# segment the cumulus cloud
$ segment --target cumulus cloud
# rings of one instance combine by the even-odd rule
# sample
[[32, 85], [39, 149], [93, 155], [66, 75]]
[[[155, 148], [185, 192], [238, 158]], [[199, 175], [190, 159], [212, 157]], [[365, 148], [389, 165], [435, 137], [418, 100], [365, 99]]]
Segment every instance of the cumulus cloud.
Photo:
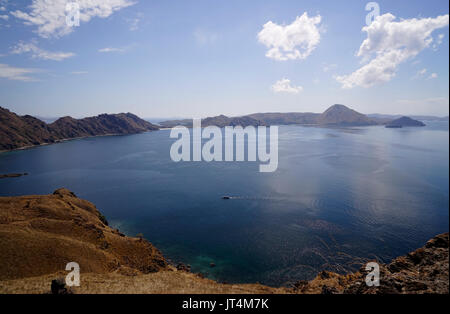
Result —
[[36, 80], [29, 76], [29, 74], [35, 73], [39, 71], [40, 70], [35, 69], [23, 68], [14, 67], [6, 64], [0, 64], [0, 78], [3, 78], [11, 80], [26, 81], [34, 81]]
[[60, 61], [75, 56], [75, 54], [70, 52], [51, 52], [40, 48], [34, 43], [27, 43], [21, 42], [12, 48], [11, 54], [17, 54], [30, 53], [32, 56], [32, 58], [47, 60]]
[[337, 76], [336, 80], [342, 84], [342, 88], [347, 89], [357, 86], [366, 87], [370, 87], [377, 84], [389, 81], [396, 75], [397, 67], [403, 62], [416, 56], [423, 50], [431, 45], [433, 41], [431, 34], [435, 30], [449, 25], [449, 15], [445, 15], [434, 18], [416, 18], [405, 20], [395, 21], [396, 17], [389, 13], [377, 17], [369, 26], [363, 27], [363, 31], [367, 33], [367, 37], [361, 45], [356, 55], [365, 61], [370, 60], [366, 64], [354, 72], [348, 75]]
[[300, 59], [305, 59], [310, 55], [320, 42], [320, 37], [319, 25], [321, 21], [321, 16], [319, 15], [309, 18], [307, 12], [305, 12], [292, 23], [288, 25], [279, 25], [271, 21], [270, 21], [263, 25], [263, 29], [258, 34], [258, 38], [259, 42], [265, 45], [269, 49], [265, 57], [281, 61]]
[[5, 21], [9, 20], [9, 16], [7, 15], [0, 15], [0, 19], [5, 20]]
[[291, 81], [288, 79], [284, 78], [276, 82], [271, 88], [273, 92], [278, 93], [288, 93], [297, 94], [303, 91], [303, 87], [301, 86], [293, 86], [291, 85]]
[[[11, 14], [17, 18], [23, 20], [25, 25], [37, 26], [36, 32], [42, 37], [46, 38], [51, 37], [60, 37], [68, 34], [73, 31], [73, 27], [66, 24], [66, 8], [67, 0], [33, 0], [26, 13], [20, 10], [12, 11]], [[136, 3], [131, 0], [79, 0], [75, 2], [78, 3], [80, 11], [80, 22], [88, 23], [93, 17], [106, 18], [115, 12]]]
[[430, 79], [434, 79], [438, 77], [437, 73], [433, 73], [427, 78]]
[[72, 71], [74, 72], [70, 72], [70, 74], [75, 75], [81, 75], [88, 74], [88, 72], [86, 71]]

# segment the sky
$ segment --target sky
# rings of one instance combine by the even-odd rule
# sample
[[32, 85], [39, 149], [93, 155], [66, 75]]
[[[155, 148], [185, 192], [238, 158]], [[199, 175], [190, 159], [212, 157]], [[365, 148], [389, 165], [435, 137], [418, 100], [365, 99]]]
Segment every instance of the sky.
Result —
[[106, 113], [131, 112], [146, 118], [181, 118], [204, 117], [222, 114], [234, 116], [259, 112], [322, 112], [333, 104], [343, 104], [363, 113], [373, 113], [448, 116], [449, 109], [449, 2], [444, 0], [414, 1], [387, 1], [327, 0], [321, 1], [291, 0], [157, 0], [0, 0], [0, 105], [22, 115], [29, 114], [44, 117], [72, 116], [77, 118]]

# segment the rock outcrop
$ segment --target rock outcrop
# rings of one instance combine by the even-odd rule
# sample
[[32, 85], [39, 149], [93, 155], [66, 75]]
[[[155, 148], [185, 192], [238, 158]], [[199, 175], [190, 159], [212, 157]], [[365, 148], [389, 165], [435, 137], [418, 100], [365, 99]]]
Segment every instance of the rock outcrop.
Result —
[[299, 293], [366, 294], [449, 294], [449, 233], [445, 233], [437, 236], [427, 242], [424, 247], [420, 248], [415, 251], [403, 256], [397, 258], [387, 265], [380, 264], [380, 285], [370, 287], [364, 282], [368, 273], [363, 266], [359, 272], [346, 275], [340, 275], [335, 273], [323, 271], [316, 278], [309, 282], [298, 282], [295, 288]]

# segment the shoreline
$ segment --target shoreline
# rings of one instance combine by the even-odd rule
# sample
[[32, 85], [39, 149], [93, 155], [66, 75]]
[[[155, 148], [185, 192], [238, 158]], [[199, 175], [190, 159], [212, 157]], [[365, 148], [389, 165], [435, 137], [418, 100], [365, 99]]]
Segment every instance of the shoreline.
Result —
[[91, 138], [103, 137], [118, 136], [134, 135], [141, 134], [158, 131], [159, 129], [157, 130], [150, 130], [142, 132], [135, 133], [117, 134], [111, 133], [113, 134], [107, 134], [88, 136], [76, 137], [72, 138], [68, 138], [56, 140], [54, 142], [50, 143], [44, 143], [33, 145], [29, 145], [16, 148], [8, 150], [0, 150], [0, 154], [5, 153], [25, 150], [46, 146], [57, 144], [74, 140], [77, 140]]
[[[151, 132], [164, 131], [170, 130], [177, 127], [185, 127], [192, 130], [192, 126], [187, 126], [179, 125], [181, 126], [167, 127], [162, 127], [156, 130], [150, 130], [142, 132], [135, 133], [117, 134], [107, 134], [88, 136], [69, 138], [62, 139], [56, 140], [51, 143], [43, 143], [35, 145], [29, 145], [16, 148], [8, 150], [0, 150], [0, 154], [5, 153], [26, 150], [46, 146], [57, 144], [69, 141], [90, 138], [102, 137], [117, 136], [121, 136], [142, 134]], [[367, 127], [372, 127], [383, 126], [381, 125], [357, 125], [353, 126], [347, 125], [340, 126], [334, 125], [307, 124], [282, 124], [276, 126], [294, 126], [313, 127], [324, 128], [337, 129], [344, 128]]]

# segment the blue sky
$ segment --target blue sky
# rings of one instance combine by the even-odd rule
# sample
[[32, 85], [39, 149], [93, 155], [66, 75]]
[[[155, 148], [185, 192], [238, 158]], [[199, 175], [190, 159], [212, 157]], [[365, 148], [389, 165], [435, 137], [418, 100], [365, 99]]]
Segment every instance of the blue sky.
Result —
[[[81, 117], [103, 113], [132, 112], [144, 117], [202, 117], [221, 114], [238, 115], [259, 112], [321, 112], [335, 103], [344, 104], [364, 113], [449, 115], [449, 54], [448, 1], [378, 1], [381, 16], [365, 31], [368, 1], [299, 1], [277, 0], [215, 1], [211, 0], [179, 1], [118, 0], [94, 1], [79, 0], [83, 16], [79, 27], [68, 28], [52, 17], [64, 14], [65, 0], [0, 1], [0, 105], [18, 113], [52, 117], [66, 115]], [[268, 52], [275, 47], [275, 55]]]

